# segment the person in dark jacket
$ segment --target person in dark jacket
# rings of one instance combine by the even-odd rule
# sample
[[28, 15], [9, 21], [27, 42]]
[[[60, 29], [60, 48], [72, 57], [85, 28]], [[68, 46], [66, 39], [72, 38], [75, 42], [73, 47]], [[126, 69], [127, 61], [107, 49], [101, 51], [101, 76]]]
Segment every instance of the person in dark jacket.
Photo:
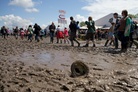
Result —
[[49, 27], [50, 33], [50, 43], [53, 43], [54, 39], [54, 35], [56, 27], [53, 22], [52, 23]]
[[129, 47], [131, 48], [134, 42], [133, 36], [134, 32], [137, 28], [136, 20], [135, 22], [134, 20], [133, 22], [132, 17], [129, 16], [131, 20], [130, 35], [129, 38]]
[[38, 43], [39, 41], [39, 35], [41, 28], [37, 23], [35, 23], [34, 28], [35, 39]]
[[120, 23], [119, 25], [120, 18], [118, 17], [118, 13], [114, 13], [113, 15], [116, 20], [114, 29], [115, 41], [115, 49], [118, 49], [118, 40], [117, 33], [118, 35], [118, 30]]
[[14, 28], [14, 33], [15, 39], [18, 39], [18, 36], [19, 30], [17, 25], [15, 29]]
[[69, 26], [70, 30], [70, 38], [69, 38], [71, 42], [71, 46], [74, 46], [74, 42], [72, 41], [75, 41], [78, 45], [79, 48], [80, 44], [76, 39], [76, 34], [78, 27], [78, 23], [75, 22], [72, 16], [70, 18], [71, 21]]
[[6, 39], [7, 31], [7, 30], [4, 25], [1, 29], [2, 38], [3, 36], [4, 38], [5, 39]]

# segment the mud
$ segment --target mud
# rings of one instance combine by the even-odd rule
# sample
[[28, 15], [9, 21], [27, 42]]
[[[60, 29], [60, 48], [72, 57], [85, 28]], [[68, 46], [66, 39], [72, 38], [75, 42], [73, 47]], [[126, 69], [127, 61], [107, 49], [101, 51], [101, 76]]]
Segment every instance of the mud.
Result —
[[[82, 47], [85, 42], [81, 41], [81, 46], [81, 47], [72, 47], [68, 44], [49, 44], [49, 38], [46, 38], [42, 41], [38, 43], [34, 41], [30, 43], [26, 39], [22, 40], [20, 39], [16, 40], [11, 36], [8, 40], [4, 40], [0, 37], [0, 92], [138, 92], [138, 51], [134, 46], [128, 49], [128, 52], [124, 53], [119, 52], [120, 49], [117, 50], [113, 49], [113, 46], [103, 47], [105, 40], [100, 41], [96, 41], [97, 47], [93, 48], [91, 43], [89, 48]], [[70, 77], [71, 73], [70, 68], [72, 63], [76, 61], [76, 60], [80, 60], [86, 64], [89, 68], [89, 73], [87, 76], [83, 76], [74, 78]]]

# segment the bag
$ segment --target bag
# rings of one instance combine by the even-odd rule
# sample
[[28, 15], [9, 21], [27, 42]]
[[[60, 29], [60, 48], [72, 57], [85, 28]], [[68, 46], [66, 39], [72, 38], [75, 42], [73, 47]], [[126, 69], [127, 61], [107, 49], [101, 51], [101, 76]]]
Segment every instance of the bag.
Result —
[[131, 24], [131, 30], [133, 31], [137, 29], [137, 24], [133, 21]]
[[137, 29], [137, 24], [135, 22], [133, 23], [134, 29]]
[[27, 33], [28, 34], [30, 34], [29, 30]]
[[5, 29], [4, 28], [3, 32], [5, 35], [7, 33]]
[[132, 37], [133, 39], [137, 39], [138, 37], [138, 33], [135, 31], [134, 30]]

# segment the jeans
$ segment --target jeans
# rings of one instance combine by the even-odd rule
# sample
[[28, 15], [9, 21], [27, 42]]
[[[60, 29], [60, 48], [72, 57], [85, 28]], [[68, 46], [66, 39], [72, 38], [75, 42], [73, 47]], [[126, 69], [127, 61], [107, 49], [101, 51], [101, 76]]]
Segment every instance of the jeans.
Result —
[[122, 31], [118, 31], [118, 37], [121, 42], [121, 49], [127, 49], [128, 47], [129, 37], [128, 36], [124, 36], [124, 32]]
[[129, 47], [132, 47], [132, 45], [134, 41], [133, 36], [134, 32], [131, 32], [129, 38]]
[[50, 42], [52, 42], [53, 44], [54, 38], [54, 33], [52, 32], [50, 32]]
[[16, 33], [14, 34], [16, 39], [18, 39], [18, 33]]
[[118, 39], [115, 35], [115, 48], [118, 48]]
[[2, 35], [4, 38], [5, 40], [6, 38], [6, 33], [3, 33]]
[[28, 40], [32, 41], [32, 34], [28, 34]]
[[35, 39], [38, 43], [39, 41], [39, 34], [36, 34], [35, 37]]

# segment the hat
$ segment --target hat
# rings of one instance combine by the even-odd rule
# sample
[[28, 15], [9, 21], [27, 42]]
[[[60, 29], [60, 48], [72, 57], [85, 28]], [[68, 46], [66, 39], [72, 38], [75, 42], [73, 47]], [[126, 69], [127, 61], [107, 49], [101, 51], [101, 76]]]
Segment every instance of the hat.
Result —
[[111, 23], [115, 23], [115, 19], [114, 18], [110, 18], [109, 21]]
[[113, 20], [113, 18], [110, 18], [109, 21], [111, 24]]
[[114, 13], [113, 15], [118, 15], [118, 13]]

